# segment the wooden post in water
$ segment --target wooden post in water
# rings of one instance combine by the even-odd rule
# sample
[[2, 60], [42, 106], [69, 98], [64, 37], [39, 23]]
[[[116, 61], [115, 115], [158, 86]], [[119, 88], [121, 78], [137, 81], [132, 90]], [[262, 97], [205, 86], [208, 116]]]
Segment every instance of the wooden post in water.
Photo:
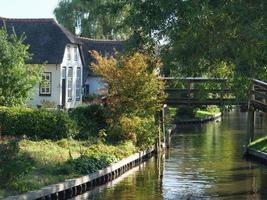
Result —
[[187, 92], [187, 96], [188, 100], [187, 98], [188, 102], [188, 105], [192, 104], [190, 103], [191, 99], [192, 95], [191, 97], [192, 82], [189, 80], [188, 79]]
[[247, 133], [247, 144], [251, 143], [250, 142], [254, 140], [254, 132], [255, 116], [255, 110], [252, 104], [251, 105], [251, 101], [255, 100], [255, 96], [253, 92], [255, 88], [254, 89], [254, 85], [252, 82], [250, 92], [250, 97], [248, 105], [248, 116]]
[[253, 107], [250, 107], [248, 111], [248, 122], [247, 137], [247, 142], [248, 144], [252, 141], [254, 140], [254, 132], [255, 116], [255, 112]]
[[166, 131], [167, 136], [166, 134], [166, 148], [169, 148], [170, 147], [171, 139], [171, 131], [173, 130], [169, 129]]
[[158, 128], [158, 137], [156, 138], [155, 145], [156, 153], [160, 153], [161, 143], [161, 124], [162, 126], [161, 122], [161, 118], [160, 120], [161, 116], [161, 110], [159, 113], [158, 111], [155, 115], [155, 123], [157, 124]]

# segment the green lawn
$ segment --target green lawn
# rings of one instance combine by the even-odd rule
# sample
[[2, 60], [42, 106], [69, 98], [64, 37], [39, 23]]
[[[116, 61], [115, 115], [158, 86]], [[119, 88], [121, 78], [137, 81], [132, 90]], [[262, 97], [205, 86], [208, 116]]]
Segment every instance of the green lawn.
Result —
[[249, 147], [254, 149], [260, 151], [267, 153], [267, 135], [266, 137], [260, 138], [254, 141], [249, 144]]
[[216, 113], [203, 110], [197, 110], [195, 114], [195, 117], [198, 118], [203, 118], [207, 117], [214, 116]]
[[[3, 187], [0, 186], [0, 199], [10, 195], [14, 195], [28, 191], [38, 189], [45, 186], [63, 181], [67, 179], [81, 176], [81, 174], [76, 172], [70, 168], [73, 165], [65, 165], [69, 161], [78, 158], [82, 155], [91, 156], [104, 154], [113, 156], [117, 160], [119, 160], [130, 155], [131, 155], [137, 151], [136, 147], [131, 142], [127, 142], [116, 145], [111, 145], [96, 141], [78, 141], [70, 139], [65, 139], [57, 141], [46, 140], [36, 141], [25, 139], [20, 141], [19, 142], [19, 154], [27, 154], [33, 162], [30, 172], [17, 178], [16, 180]], [[4, 141], [0, 141], [0, 145], [7, 142], [3, 140]], [[61, 170], [67, 168], [67, 170]]]
[[181, 118], [181, 120], [186, 120], [194, 118], [205, 118], [211, 116], [213, 116], [221, 111], [220, 110], [217, 106], [210, 106], [205, 109], [196, 109], [191, 111], [193, 112], [187, 111], [183, 108], [186, 111], [178, 113], [178, 117], [176, 114], [177, 108], [173, 107], [169, 107], [169, 113], [171, 118]]

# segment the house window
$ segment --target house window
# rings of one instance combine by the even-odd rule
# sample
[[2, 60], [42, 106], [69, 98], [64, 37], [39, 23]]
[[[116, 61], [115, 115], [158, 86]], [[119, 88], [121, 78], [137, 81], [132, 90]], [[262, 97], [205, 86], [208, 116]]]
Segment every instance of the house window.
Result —
[[67, 60], [71, 60], [71, 49], [69, 45], [67, 47]]
[[79, 66], [77, 69], [76, 85], [76, 100], [79, 101], [81, 97], [81, 69]]
[[73, 69], [74, 68], [70, 67], [68, 69], [68, 93], [67, 91], [68, 95], [68, 101], [72, 101], [72, 95], [73, 81]]
[[74, 47], [74, 60], [77, 61], [78, 61], [78, 48], [76, 47]]
[[85, 86], [85, 91], [84, 92], [86, 96], [88, 96], [90, 91], [90, 86], [91, 85], [87, 84]]
[[51, 94], [51, 88], [52, 82], [51, 84], [52, 78], [51, 72], [45, 72], [44, 74], [43, 72], [42, 79], [42, 80], [40, 84], [39, 91], [40, 96], [50, 96]]

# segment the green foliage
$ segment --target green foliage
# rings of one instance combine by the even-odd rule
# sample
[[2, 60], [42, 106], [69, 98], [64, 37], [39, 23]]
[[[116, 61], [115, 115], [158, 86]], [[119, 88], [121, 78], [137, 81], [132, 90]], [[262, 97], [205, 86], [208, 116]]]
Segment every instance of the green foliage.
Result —
[[101, 129], [105, 129], [107, 125], [106, 123], [107, 113], [107, 109], [100, 105], [94, 104], [83, 107], [79, 107], [73, 110], [70, 114], [71, 118], [75, 120], [77, 124], [80, 129], [80, 131], [78, 135], [76, 135], [76, 138], [83, 139], [87, 139], [91, 137], [97, 137], [99, 132]]
[[176, 115], [180, 117], [186, 117], [193, 118], [194, 117], [194, 113], [195, 107], [185, 106], [179, 106], [181, 107], [177, 108]]
[[[83, 172], [98, 170], [101, 167], [105, 167], [111, 163], [131, 155], [137, 151], [136, 147], [129, 141], [115, 145], [110, 145], [100, 142], [90, 140], [84, 141], [79, 141], [71, 139], [62, 139], [58, 141], [46, 140], [35, 141], [35, 140], [24, 139], [19, 141], [14, 141], [8, 137], [3, 140], [0, 140], [0, 182], [4, 183], [0, 186], [0, 191], [4, 191], [5, 194], [12, 195], [40, 188], [48, 185], [53, 184], [72, 178], [79, 176]], [[7, 182], [6, 176], [12, 177]], [[88, 169], [84, 166], [90, 166]], [[83, 156], [79, 159], [82, 154]]]
[[32, 170], [33, 161], [30, 157], [30, 156], [24, 153], [20, 153], [19, 150], [18, 140], [11, 140], [7, 142], [1, 141], [0, 142], [0, 187], [6, 187], [10, 184], [18, 179], [22, 176], [30, 172], [31, 168]]
[[141, 147], [151, 145], [157, 135], [156, 126], [153, 119], [154, 115], [160, 108], [165, 96], [162, 93], [165, 84], [160, 80], [158, 80], [155, 70], [159, 67], [159, 62], [154, 62], [150, 58], [139, 53], [136, 53], [132, 55], [118, 57], [117, 61], [114, 57], [108, 58], [103, 57], [95, 51], [91, 52], [97, 62], [92, 67], [94, 72], [99, 75], [102, 76], [106, 84], [107, 89], [109, 92], [106, 97], [105, 104], [109, 109], [107, 137], [112, 141], [121, 141], [130, 140]]
[[155, 61], [154, 65], [149, 65], [148, 62], [150, 58], [140, 53], [136, 53], [132, 55], [124, 56], [120, 56], [116, 59], [112, 57], [108, 58], [103, 57], [94, 50], [91, 55], [97, 60], [92, 66], [93, 71], [98, 75], [103, 77], [103, 81], [106, 83], [106, 87], [109, 92], [106, 99], [106, 104], [110, 109], [110, 113], [112, 116], [112, 120], [117, 121], [117, 119], [124, 115], [129, 116], [137, 116], [144, 117], [154, 115], [160, 108], [161, 104], [164, 99], [164, 95], [162, 93], [164, 87], [164, 83], [159, 79], [155, 71], [159, 68], [159, 63]]
[[85, 149], [81, 156], [75, 159], [70, 159], [66, 162], [60, 167], [59, 173], [68, 174], [74, 174], [83, 175], [95, 172], [98, 170], [102, 169], [109, 166], [110, 164], [122, 159], [133, 154], [136, 150], [136, 149], [132, 142], [126, 141], [115, 146], [111, 145], [107, 145], [101, 142], [97, 144], [92, 145]]
[[113, 7], [112, 4], [117, 0], [93, 0], [89, 1], [79, 0], [60, 0], [57, 7], [54, 11], [54, 13], [58, 21], [72, 32], [75, 33], [75, 28], [80, 22], [81, 36], [85, 36], [93, 38], [116, 39], [125, 39], [130, 30], [127, 26], [122, 26], [122, 22], [127, 12], [127, 9], [118, 9]]
[[43, 138], [49, 139], [53, 139], [53, 140], [70, 137], [76, 134], [77, 128], [75, 121], [71, 120], [67, 113], [56, 111], [37, 110], [26, 108], [16, 108], [0, 107], [0, 118], [1, 134], [8, 136], [21, 136], [25, 135], [32, 138], [45, 139]]
[[79, 175], [83, 175], [95, 172], [101, 169], [108, 167], [109, 165], [117, 160], [115, 156], [104, 153], [98, 153], [100, 154], [96, 154], [88, 156], [87, 155], [83, 155], [78, 158], [73, 160], [69, 160], [61, 169], [61, 173], [65, 173], [69, 174], [74, 173]]
[[130, 117], [123, 116], [119, 119], [119, 123], [111, 130], [109, 135], [108, 136], [109, 141], [125, 141], [130, 140], [134, 142], [139, 148], [144, 149], [150, 147], [154, 144], [158, 132], [158, 128], [153, 117], [148, 118], [134, 117], [128, 118]]
[[152, 49], [155, 45], [160, 43], [161, 49], [161, 56], [164, 67], [164, 74], [168, 75], [173, 72], [178, 76], [189, 76], [198, 77], [202, 76], [213, 77], [228, 77], [232, 82], [231, 89], [235, 89], [235, 95], [239, 98], [243, 98], [247, 96], [248, 78], [255, 78], [263, 80], [267, 80], [267, 62], [266, 51], [267, 31], [266, 27], [267, 23], [267, 16], [266, 11], [267, 3], [265, 0], [251, 1], [223, 1], [219, 0], [205, 1], [149, 0], [144, 1], [136, 0], [124, 0], [112, 2], [114, 10], [118, 9], [121, 10], [128, 9], [128, 13], [124, 18], [124, 23], [133, 30], [130, 40], [135, 50]]
[[249, 147], [257, 150], [260, 151], [267, 153], [267, 137], [262, 137], [264, 138], [260, 138], [254, 141], [249, 144]]
[[5, 106], [14, 106], [23, 105], [31, 96], [37, 83], [41, 80], [41, 75], [44, 67], [37, 65], [28, 65], [24, 64], [31, 59], [31, 55], [28, 53], [29, 45], [24, 45], [24, 35], [20, 39], [14, 34], [8, 35], [8, 34], [5, 28], [0, 29], [0, 105]]

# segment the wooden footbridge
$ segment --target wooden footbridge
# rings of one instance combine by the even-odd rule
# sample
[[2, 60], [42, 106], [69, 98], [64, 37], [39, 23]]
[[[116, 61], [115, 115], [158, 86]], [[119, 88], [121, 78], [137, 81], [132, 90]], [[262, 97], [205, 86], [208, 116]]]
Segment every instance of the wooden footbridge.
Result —
[[[251, 81], [251, 86], [247, 93], [247, 99], [240, 99], [236, 98], [234, 94], [227, 86], [227, 79], [221, 78], [190, 78], [192, 77], [184, 78], [162, 77], [158, 79], [165, 80], [167, 86], [164, 91], [167, 95], [167, 97], [164, 103], [168, 106], [182, 106], [180, 105], [189, 106], [216, 105], [220, 106], [229, 105], [236, 105], [245, 106], [248, 110], [248, 121], [247, 140], [248, 142], [254, 140], [254, 135], [255, 113], [257, 111], [267, 112], [267, 83], [259, 80], [253, 79]], [[205, 84], [209, 87], [199, 87], [198, 84]]]
[[[235, 98], [232, 91], [227, 87], [227, 79], [223, 78], [193, 78], [189, 77], [185, 78], [161, 77], [160, 79], [165, 81], [167, 86], [164, 91], [167, 97], [164, 103], [170, 106], [177, 106], [186, 105], [191, 106], [212, 105], [216, 105], [220, 106], [227, 105], [236, 105], [247, 106], [248, 102], [248, 99], [243, 100]], [[204, 89], [206, 88], [201, 86], [209, 85], [208, 89]]]

